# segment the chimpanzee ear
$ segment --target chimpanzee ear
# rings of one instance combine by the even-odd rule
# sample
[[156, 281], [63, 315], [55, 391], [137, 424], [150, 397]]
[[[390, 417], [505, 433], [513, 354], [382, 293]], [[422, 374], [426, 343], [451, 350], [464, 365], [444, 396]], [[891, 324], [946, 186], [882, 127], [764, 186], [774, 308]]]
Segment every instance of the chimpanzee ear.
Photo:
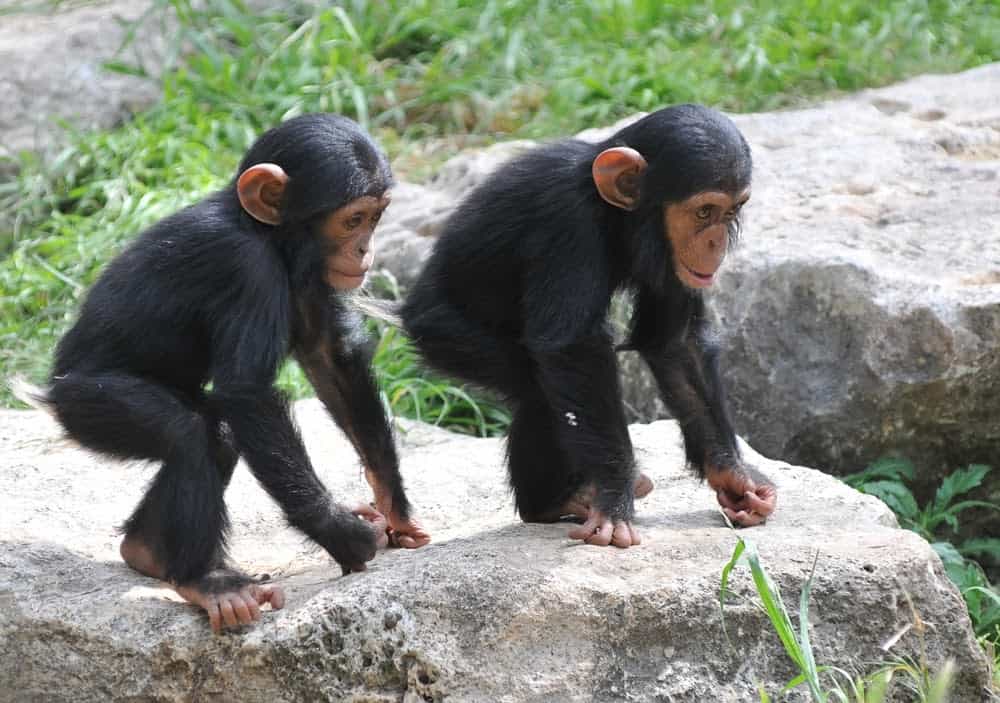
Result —
[[611, 205], [627, 210], [634, 210], [638, 205], [640, 195], [639, 188], [640, 178], [647, 166], [647, 162], [639, 152], [629, 147], [614, 147], [602, 151], [594, 160], [592, 166], [592, 176], [600, 196]]
[[237, 183], [237, 191], [240, 202], [244, 210], [255, 219], [265, 224], [276, 225], [281, 223], [280, 208], [288, 176], [280, 166], [272, 163], [261, 163], [248, 167], [239, 177]]

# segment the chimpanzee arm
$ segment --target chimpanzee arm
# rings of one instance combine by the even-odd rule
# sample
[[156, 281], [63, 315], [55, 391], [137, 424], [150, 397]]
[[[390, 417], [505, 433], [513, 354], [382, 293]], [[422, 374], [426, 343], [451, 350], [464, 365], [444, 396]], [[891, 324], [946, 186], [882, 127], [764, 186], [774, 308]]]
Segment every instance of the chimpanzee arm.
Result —
[[771, 481], [758, 470], [742, 461], [727, 406], [718, 366], [718, 347], [711, 335], [703, 299], [690, 295], [678, 303], [670, 304], [647, 291], [639, 291], [629, 347], [637, 350], [649, 366], [665, 403], [681, 426], [688, 464], [716, 490], [718, 500], [729, 517], [740, 524], [751, 525], [761, 523], [774, 508], [776, 492]]
[[718, 367], [718, 346], [712, 338], [703, 300], [692, 296], [672, 305], [659, 299], [650, 293], [642, 291], [638, 295], [629, 346], [637, 350], [650, 368], [664, 402], [681, 426], [688, 464], [703, 478], [711, 467], [724, 468], [740, 462], [740, 457], [735, 435], [729, 416]]
[[408, 522], [410, 517], [410, 506], [403, 487], [392, 430], [379, 395], [376, 382], [371, 371], [371, 343], [363, 329], [363, 318], [332, 303], [324, 310], [326, 318], [316, 339], [306, 347], [297, 351], [297, 356], [319, 397], [334, 420], [350, 440], [362, 461], [376, 495], [376, 505], [395, 521]]
[[364, 563], [374, 556], [376, 548], [376, 532], [347, 508], [337, 503], [315, 473], [300, 437], [291, 418], [287, 401], [272, 385], [280, 361], [287, 347], [284, 331], [289, 328], [285, 301], [277, 293], [274, 300], [239, 300], [229, 314], [229, 324], [219, 324], [213, 342], [213, 389], [210, 399], [215, 411], [230, 427], [237, 447], [257, 479], [281, 507], [289, 523], [324, 548], [346, 572], [364, 569]]

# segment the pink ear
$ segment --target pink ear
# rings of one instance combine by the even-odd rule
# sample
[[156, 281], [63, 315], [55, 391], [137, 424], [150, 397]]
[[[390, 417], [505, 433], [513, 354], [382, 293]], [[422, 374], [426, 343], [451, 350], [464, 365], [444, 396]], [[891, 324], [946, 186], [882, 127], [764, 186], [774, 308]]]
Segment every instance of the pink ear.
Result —
[[265, 224], [276, 225], [281, 223], [280, 208], [285, 186], [288, 181], [288, 176], [280, 166], [272, 163], [260, 163], [247, 168], [239, 177], [237, 183], [237, 191], [240, 202], [245, 211], [255, 219]]
[[592, 166], [592, 176], [600, 196], [611, 205], [627, 210], [632, 210], [637, 207], [640, 195], [639, 190], [639, 178], [647, 167], [647, 162], [639, 152], [629, 147], [614, 147], [602, 151], [594, 160]]

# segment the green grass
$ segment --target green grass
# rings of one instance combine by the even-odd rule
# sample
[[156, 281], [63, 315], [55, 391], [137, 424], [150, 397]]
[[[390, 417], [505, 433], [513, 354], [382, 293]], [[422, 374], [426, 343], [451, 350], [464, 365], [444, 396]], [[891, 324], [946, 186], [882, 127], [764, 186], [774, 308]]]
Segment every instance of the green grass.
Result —
[[[80, 297], [102, 267], [141, 228], [225, 183], [254, 134], [290, 116], [314, 110], [335, 110], [357, 118], [385, 145], [402, 176], [420, 179], [459, 148], [505, 138], [559, 136], [673, 102], [693, 100], [736, 111], [772, 109], [930, 71], [949, 72], [1000, 58], [1000, 4], [984, 1], [724, 2], [594, 1], [589, 3], [437, 0], [350, 2], [330, 8], [291, 2], [279, 13], [256, 15], [232, 0], [208, 0], [198, 12], [185, 0], [162, 1], [146, 21], [155, 22], [169, 9], [182, 20], [171, 46], [191, 48], [163, 78], [164, 101], [116, 131], [76, 135], [57, 157], [45, 163], [26, 153], [15, 158], [19, 176], [0, 185], [0, 376], [24, 375], [35, 381], [43, 378], [55, 342], [71, 320]], [[415, 381], [397, 396], [404, 413], [423, 414], [425, 400], [456, 411], [459, 424], [485, 426], [504, 421], [490, 409], [481, 420], [455, 393], [436, 394]], [[25, 0], [12, 6], [15, 11], [76, 5], [68, 1]], [[140, 74], [143, 68], [126, 64], [127, 50], [112, 67]]]

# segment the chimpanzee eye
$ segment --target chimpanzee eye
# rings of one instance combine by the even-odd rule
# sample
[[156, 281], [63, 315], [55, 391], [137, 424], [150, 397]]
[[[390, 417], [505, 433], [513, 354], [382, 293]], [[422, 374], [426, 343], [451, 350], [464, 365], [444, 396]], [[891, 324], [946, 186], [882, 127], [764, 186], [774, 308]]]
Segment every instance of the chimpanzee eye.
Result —
[[361, 225], [363, 220], [363, 215], [360, 213], [355, 213], [346, 221], [345, 226], [349, 231], [355, 229]]
[[704, 205], [696, 211], [695, 216], [700, 220], [707, 220], [711, 216], [712, 212], [712, 205]]

